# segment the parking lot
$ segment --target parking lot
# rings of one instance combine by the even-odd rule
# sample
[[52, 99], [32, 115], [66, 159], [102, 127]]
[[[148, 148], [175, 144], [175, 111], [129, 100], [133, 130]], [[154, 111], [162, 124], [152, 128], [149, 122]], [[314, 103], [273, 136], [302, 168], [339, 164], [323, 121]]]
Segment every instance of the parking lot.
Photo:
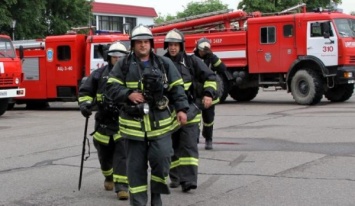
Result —
[[[239, 205], [244, 206], [279, 205], [296, 206], [355, 205], [355, 139], [354, 135], [355, 105], [355, 96], [345, 103], [331, 103], [324, 99], [321, 103], [315, 106], [302, 106], [295, 103], [291, 95], [283, 91], [270, 92], [261, 91], [252, 102], [238, 103], [228, 98], [226, 104], [217, 105], [214, 135], [214, 151], [204, 151], [204, 139], [200, 138], [200, 155], [198, 189], [187, 194], [182, 193], [180, 188], [172, 189], [172, 195], [163, 196], [163, 204], [169, 206], [230, 206]], [[90, 158], [84, 164], [82, 188], [78, 191], [79, 170], [85, 119], [80, 114], [77, 103], [51, 103], [51, 108], [46, 110], [26, 110], [21, 104], [0, 117], [0, 183], [0, 205], [17, 205], [21, 206], [40, 205], [129, 205], [129, 201], [118, 201], [113, 192], [103, 191], [103, 178], [100, 170], [96, 152], [90, 136], [91, 150]], [[89, 134], [93, 129], [93, 118], [90, 118]]]

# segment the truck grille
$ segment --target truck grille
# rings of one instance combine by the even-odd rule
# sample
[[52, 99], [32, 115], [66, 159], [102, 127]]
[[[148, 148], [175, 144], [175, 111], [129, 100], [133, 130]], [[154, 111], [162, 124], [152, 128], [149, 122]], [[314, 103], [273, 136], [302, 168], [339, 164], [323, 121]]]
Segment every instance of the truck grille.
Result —
[[11, 77], [0, 77], [0, 86], [7, 85], [13, 85], [13, 78]]
[[355, 56], [350, 56], [349, 61], [350, 64], [355, 64]]

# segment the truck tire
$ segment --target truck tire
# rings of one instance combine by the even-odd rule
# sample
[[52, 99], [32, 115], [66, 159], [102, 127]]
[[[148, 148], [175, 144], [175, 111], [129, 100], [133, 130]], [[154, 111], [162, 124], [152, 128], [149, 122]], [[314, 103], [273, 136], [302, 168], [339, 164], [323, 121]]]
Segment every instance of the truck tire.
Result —
[[6, 111], [8, 107], [8, 105], [9, 99], [7, 98], [0, 98], [0, 116], [4, 114]]
[[46, 101], [28, 101], [30, 102], [26, 102], [26, 109], [31, 110], [41, 110], [48, 109], [50, 107], [48, 102]]
[[14, 109], [15, 103], [8, 103], [7, 110], [11, 110]]
[[293, 97], [298, 104], [303, 105], [313, 105], [318, 104], [321, 100], [323, 96], [324, 92], [322, 79], [321, 78], [319, 74], [312, 70], [308, 69], [303, 69], [298, 71], [297, 71], [291, 81], [291, 92]]
[[329, 89], [324, 95], [329, 101], [334, 102], [343, 102], [347, 100], [352, 96], [354, 88], [354, 84], [345, 84], [341, 85], [338, 85], [333, 88]]
[[216, 75], [217, 89], [217, 95], [218, 95], [220, 99], [220, 103], [226, 102], [225, 101], [228, 96], [229, 88], [229, 84], [228, 80], [222, 75], [218, 74]]
[[259, 87], [254, 87], [246, 88], [242, 89], [237, 86], [232, 86], [229, 92], [229, 94], [234, 100], [242, 102], [249, 101], [250, 101], [256, 97], [258, 93]]

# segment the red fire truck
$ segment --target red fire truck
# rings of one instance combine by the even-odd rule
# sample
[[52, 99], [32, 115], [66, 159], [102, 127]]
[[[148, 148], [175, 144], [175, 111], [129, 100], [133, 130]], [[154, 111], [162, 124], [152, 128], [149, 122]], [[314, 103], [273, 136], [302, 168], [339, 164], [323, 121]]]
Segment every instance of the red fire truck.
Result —
[[22, 71], [21, 60], [23, 56], [23, 52], [20, 48], [20, 58], [17, 57], [15, 50], [11, 41], [10, 37], [5, 35], [0, 35], [0, 116], [4, 114], [8, 107], [9, 102], [10, 98], [25, 96], [25, 89], [18, 87], [23, 79], [23, 75]]
[[[301, 4], [274, 15], [262, 15], [259, 11], [249, 14], [242, 11], [230, 12], [186, 19], [182, 22], [171, 23], [166, 25], [157, 26], [151, 30], [155, 36], [155, 46], [158, 54], [164, 53], [163, 47], [164, 35], [172, 29], [176, 28], [185, 33], [186, 51], [192, 53], [199, 38], [206, 37], [211, 41], [213, 53], [220, 57], [227, 66], [233, 77], [232, 81], [224, 81], [229, 87], [228, 93], [235, 101], [249, 101], [255, 98], [260, 88], [284, 89], [291, 93], [297, 103], [303, 105], [314, 105], [320, 102], [323, 96], [332, 102], [343, 102], [349, 99], [353, 94], [355, 79], [355, 17], [350, 15], [334, 11], [323, 11], [319, 9], [313, 12], [306, 12], [305, 4]], [[290, 13], [296, 9], [301, 9], [300, 13]]]
[[99, 45], [105, 45], [110, 44], [115, 41], [120, 41], [129, 49], [129, 36], [125, 34], [99, 32], [102, 34], [81, 34], [71, 33], [63, 35], [49, 36], [44, 39], [36, 40], [15, 41], [14, 44], [18, 49], [22, 45], [24, 52], [24, 60], [23, 64], [24, 80], [21, 85], [26, 89], [26, 95], [19, 98], [15, 98], [15, 104], [26, 104], [26, 108], [34, 108], [39, 109], [47, 107], [49, 102], [59, 101], [68, 102], [77, 101], [77, 96], [78, 88], [83, 77], [87, 76], [94, 70], [106, 64], [98, 50]]

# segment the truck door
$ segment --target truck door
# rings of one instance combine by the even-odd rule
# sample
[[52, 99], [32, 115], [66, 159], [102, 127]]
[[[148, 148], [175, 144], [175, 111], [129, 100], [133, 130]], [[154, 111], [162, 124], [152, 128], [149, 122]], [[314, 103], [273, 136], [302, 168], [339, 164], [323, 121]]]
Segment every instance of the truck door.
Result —
[[[334, 27], [332, 23], [328, 21], [312, 21], [307, 23], [307, 55], [313, 56], [319, 58], [323, 62], [325, 66], [331, 66], [338, 65], [338, 42], [334, 31], [335, 31]], [[324, 32], [326, 32], [326, 28], [329, 28], [329, 38], [324, 36]]]
[[280, 43], [278, 42], [277, 35], [277, 30], [276, 26], [261, 26], [259, 32], [259, 44], [257, 50], [257, 56], [258, 64], [257, 73], [268, 73], [277, 72], [278, 68], [279, 68], [280, 58]]
[[76, 70], [74, 70], [74, 67], [76, 55], [73, 48], [73, 42], [71, 41], [67, 42], [64, 40], [60, 42], [57, 41], [53, 42], [49, 42], [46, 45], [47, 81], [47, 98], [60, 98], [64, 99], [73, 96], [73, 92], [75, 95], [75, 88], [77, 84], [76, 74]]

